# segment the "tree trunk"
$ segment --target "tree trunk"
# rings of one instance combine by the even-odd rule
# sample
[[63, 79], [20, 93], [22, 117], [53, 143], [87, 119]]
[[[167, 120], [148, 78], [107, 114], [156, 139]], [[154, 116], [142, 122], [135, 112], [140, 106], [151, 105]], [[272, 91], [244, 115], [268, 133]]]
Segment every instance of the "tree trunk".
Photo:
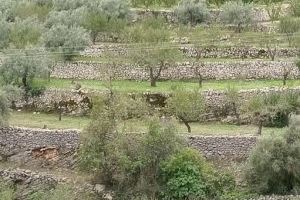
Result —
[[59, 121], [63, 120], [62, 119], [62, 108], [60, 106], [58, 112], [59, 110]]
[[150, 83], [151, 87], [156, 87], [156, 83], [158, 79], [160, 76], [162, 70], [164, 66], [164, 65], [163, 61], [160, 65], [160, 66], [156, 75], [154, 75], [154, 71], [153, 67], [149, 67], [150, 75]]
[[95, 44], [96, 42], [97, 37], [97, 33], [93, 32], [91, 34], [92, 39], [92, 43]]
[[188, 121], [183, 118], [184, 117], [179, 117], [185, 125], [187, 127], [188, 133], [191, 133], [191, 128]]
[[[284, 72], [283, 79], [283, 86], [285, 86], [287, 81], [288, 76], [288, 72]], [[286, 70], [285, 69], [285, 71], [286, 71]]]
[[198, 79], [200, 89], [201, 87], [202, 89], [202, 87], [203, 78], [200, 72], [199, 74], [199, 78]]
[[262, 134], [263, 122], [264, 121], [260, 120], [259, 119], [258, 130], [257, 134], [260, 135]]

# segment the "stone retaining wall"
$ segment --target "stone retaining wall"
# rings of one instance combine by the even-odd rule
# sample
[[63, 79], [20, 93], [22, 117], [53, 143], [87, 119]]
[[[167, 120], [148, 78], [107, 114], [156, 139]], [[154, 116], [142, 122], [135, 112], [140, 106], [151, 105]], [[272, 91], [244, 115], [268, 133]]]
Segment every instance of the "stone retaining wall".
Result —
[[247, 158], [250, 152], [256, 144], [257, 140], [257, 137], [250, 137], [239, 136], [235, 137], [235, 136], [231, 137], [229, 136], [217, 136], [219, 137], [211, 136], [202, 137], [204, 136], [192, 136], [190, 137], [189, 138], [189, 145], [195, 148], [201, 152], [208, 158], [216, 158], [223, 159], [227, 158], [234, 159], [243, 159]]
[[[9, 128], [0, 128], [0, 155], [10, 161], [16, 161], [14, 158], [18, 157], [23, 159], [17, 161], [28, 161], [29, 157], [31, 162], [34, 159], [50, 161], [63, 162], [63, 160], [68, 158], [68, 162], [73, 159], [72, 154], [74, 154], [78, 148], [80, 143], [80, 132], [76, 130], [45, 130], [41, 129], [19, 128], [7, 127]], [[257, 139], [256, 137], [241, 136], [237, 137], [223, 136], [190, 136], [187, 141], [189, 145], [197, 149], [203, 153], [203, 155], [209, 158], [234, 159], [245, 159], [253, 147], [255, 146]], [[66, 164], [65, 160], [62, 164]], [[45, 152], [42, 152], [44, 148]], [[46, 151], [47, 149], [52, 151]], [[69, 158], [66, 155], [70, 156]]]
[[[269, 58], [268, 49], [261, 47], [246, 47], [248, 46], [242, 47], [230, 46], [224, 47], [212, 46], [208, 46], [195, 49], [190, 43], [185, 45], [178, 45], [178, 49], [186, 55], [190, 57], [195, 57], [195, 52], [199, 51], [202, 58], [251, 58], [255, 59], [264, 58]], [[87, 48], [83, 51], [81, 53], [82, 56], [93, 57], [99, 57], [103, 56], [107, 51], [114, 55], [119, 56], [129, 55], [129, 51], [131, 47], [124, 44], [110, 43], [106, 44], [94, 45]], [[300, 52], [300, 50], [296, 48], [277, 48], [277, 57], [296, 57]]]
[[[57, 105], [61, 102], [63, 102], [63, 113], [67, 114], [80, 116], [88, 114], [92, 106], [92, 96], [103, 95], [103, 92], [91, 91], [90, 92], [86, 91], [78, 90], [80, 91], [72, 90], [47, 89], [41, 96], [30, 98], [27, 102], [23, 100], [17, 102], [17, 109], [23, 109], [27, 108], [32, 111], [49, 112], [57, 112]], [[211, 121], [216, 117], [222, 117], [230, 112], [226, 107], [226, 91], [208, 90], [202, 92], [207, 106], [207, 112]], [[273, 93], [288, 93], [286, 92], [300, 93], [300, 85], [299, 87], [292, 88], [278, 87], [257, 89], [241, 90], [240, 89], [239, 94], [241, 101], [246, 101], [257, 95], [265, 95]], [[144, 93], [140, 95], [142, 95], [146, 98], [147, 102], [156, 107], [161, 107], [165, 105], [166, 101], [170, 94], [156, 93]], [[221, 112], [222, 116], [218, 116]], [[222, 113], [226, 111], [228, 113]]]
[[[258, 60], [256, 61], [247, 61], [225, 62], [217, 62], [195, 63], [195, 64], [188, 62], [182, 63], [178, 63], [173, 66], [169, 66], [162, 70], [160, 78], [162, 80], [180, 80], [197, 79], [196, 67], [200, 72], [205, 80], [214, 79], [220, 80], [225, 79], [282, 79], [284, 73], [284, 69], [290, 70], [289, 78], [298, 78], [300, 74], [299, 70], [293, 61], [262, 61]], [[74, 79], [83, 79], [106, 80], [108, 79], [106, 72], [109, 67], [108, 64], [89, 62], [75, 62], [71, 63], [59, 63], [52, 69], [51, 76], [55, 78]], [[128, 64], [124, 64], [114, 68], [114, 78], [118, 80], [149, 80], [149, 70], [146, 68]]]
[[0, 160], [9, 161], [15, 162], [20, 164], [33, 163], [40, 165], [57, 165], [67, 167], [72, 167], [74, 163], [73, 157], [75, 152], [78, 147], [79, 141], [79, 135], [78, 131], [74, 130], [54, 130], [56, 131], [39, 129], [19, 128], [13, 128], [9, 127], [7, 128], [0, 128]]

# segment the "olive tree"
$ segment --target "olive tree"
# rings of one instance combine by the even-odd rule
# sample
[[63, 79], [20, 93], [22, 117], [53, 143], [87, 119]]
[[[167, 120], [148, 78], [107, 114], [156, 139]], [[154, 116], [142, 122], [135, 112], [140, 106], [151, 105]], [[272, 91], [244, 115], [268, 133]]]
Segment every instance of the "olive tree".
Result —
[[94, 42], [95, 44], [97, 36], [101, 33], [118, 33], [122, 31], [126, 25], [126, 21], [130, 14], [129, 6], [126, 1], [118, 0], [106, 0], [104, 1], [100, 1], [100, 3], [93, 3], [89, 6], [87, 11], [84, 16], [83, 25], [86, 29], [90, 31], [93, 44]]
[[240, 109], [242, 105], [241, 99], [239, 95], [239, 92], [234, 87], [230, 87], [226, 90], [225, 97], [225, 104], [228, 108], [230, 112], [231, 111], [235, 117], [237, 121], [237, 124], [240, 125], [241, 123], [240, 114], [241, 116], [241, 111]]
[[187, 128], [188, 132], [191, 133], [191, 129], [190, 124], [192, 122], [197, 122], [201, 119], [201, 115], [203, 115], [205, 111], [205, 106], [206, 108], [204, 97], [197, 91], [185, 91], [182, 89], [180, 89], [176, 91], [168, 98], [166, 108], [167, 112], [173, 115], [184, 123]]
[[128, 40], [138, 42], [140, 46], [135, 48], [132, 51], [132, 57], [134, 62], [141, 66], [146, 68], [149, 72], [150, 85], [155, 88], [156, 83], [160, 76], [163, 69], [169, 65], [174, 63], [176, 59], [180, 56], [179, 51], [175, 49], [168, 45], [168, 43], [170, 40], [170, 33], [166, 27], [164, 19], [160, 18], [150, 18], [137, 25], [132, 27], [127, 30], [127, 36]]
[[58, 24], [64, 25], [69, 27], [76, 26], [80, 26], [84, 19], [83, 15], [84, 16], [87, 12], [87, 9], [85, 8], [79, 8], [75, 10], [64, 10], [60, 11], [52, 10], [49, 14], [45, 22], [45, 24], [46, 28], [50, 28], [55, 25], [60, 25]]
[[160, 77], [163, 70], [167, 67], [173, 64], [175, 64], [175, 61], [178, 57], [180, 55], [179, 52], [171, 47], [164, 45], [165, 46], [157, 45], [155, 46], [150, 46], [149, 49], [141, 47], [141, 49], [137, 51], [134, 52], [135, 56], [134, 58], [136, 63], [140, 66], [144, 67], [148, 70], [149, 74], [150, 85], [151, 87], [155, 87], [158, 85], [156, 84]]
[[39, 76], [46, 75], [49, 69], [50, 62], [48, 58], [44, 54], [39, 56], [36, 54], [39, 52], [24, 51], [20, 51], [14, 55], [7, 57], [0, 66], [0, 75], [5, 85], [9, 85], [10, 84], [23, 87], [27, 92], [31, 89], [32, 83], [35, 77]]
[[36, 45], [39, 41], [42, 34], [42, 27], [38, 20], [34, 18], [28, 18], [24, 20], [17, 19], [13, 24], [12, 22], [10, 33], [10, 41], [13, 46], [19, 49], [23, 49], [27, 46], [32, 46]]
[[80, 51], [86, 48], [89, 44], [89, 35], [86, 30], [80, 27], [74, 27], [76, 26], [69, 27], [65, 25], [58, 24], [51, 27], [43, 36], [43, 38], [44, 46], [55, 54], [57, 55], [58, 54], [62, 55], [65, 60], [71, 60], [74, 56], [78, 55]]
[[263, 125], [271, 122], [271, 125], [279, 127], [283, 127], [289, 125], [289, 118], [291, 113], [296, 111], [299, 106], [299, 95], [292, 92], [287, 92], [289, 93], [279, 94], [273, 93], [260, 96], [254, 97], [247, 102], [243, 106], [242, 111], [248, 115], [254, 120], [251, 121], [258, 126], [258, 135], [261, 135], [262, 131]]
[[221, 21], [225, 24], [231, 24], [235, 26], [236, 27], [236, 31], [239, 33], [242, 31], [243, 27], [250, 25], [253, 21], [253, 17], [252, 12], [253, 9], [252, 4], [241, 2], [243, 1], [239, 0], [237, 1], [230, 1], [225, 3], [221, 8], [221, 12], [220, 17]]
[[176, 15], [178, 19], [181, 23], [186, 24], [196, 25], [196, 24], [204, 22], [209, 19], [210, 14], [205, 1], [199, 0], [181, 0], [175, 10]]
[[0, 127], [1, 127], [7, 124], [7, 122], [9, 115], [10, 110], [9, 109], [9, 102], [7, 98], [6, 93], [2, 90], [4, 89], [0, 89]]

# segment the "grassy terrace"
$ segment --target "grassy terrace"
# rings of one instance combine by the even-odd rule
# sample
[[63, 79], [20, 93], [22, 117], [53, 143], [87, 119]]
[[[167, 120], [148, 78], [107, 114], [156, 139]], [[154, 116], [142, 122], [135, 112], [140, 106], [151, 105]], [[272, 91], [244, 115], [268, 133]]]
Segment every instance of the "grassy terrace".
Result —
[[[150, 83], [146, 81], [127, 81], [123, 80], [121, 81], [114, 81], [113, 85], [116, 90], [123, 92], [143, 92], [147, 91], [156, 92], [171, 92], [172, 88], [181, 87], [188, 90], [199, 89], [197, 81], [165, 81], [157, 83], [157, 87], [150, 87]], [[269, 87], [278, 87], [282, 86], [282, 80], [253, 80], [249, 81], [243, 80], [210, 80], [205, 82], [204, 80], [202, 90], [207, 90], [211, 89], [218, 90], [225, 90], [229, 87], [234, 87], [239, 90], [245, 89], [249, 89]], [[74, 86], [71, 79], [53, 79], [49, 82], [46, 80], [40, 79], [34, 84], [44, 85], [48, 88], [70, 89], [75, 87]], [[105, 82], [101, 81], [93, 80], [76, 80], [76, 82], [81, 84], [82, 88], [85, 89], [98, 90], [105, 89]], [[295, 87], [300, 86], [300, 80], [288, 80], [287, 85], [289, 87]]]
[[[87, 126], [90, 121], [89, 117], [77, 117], [63, 116], [62, 121], [58, 121], [58, 115], [52, 114], [46, 114], [42, 113], [38, 114], [35, 114], [31, 112], [13, 112], [10, 121], [10, 125], [14, 126], [36, 128], [42, 128], [45, 124], [50, 129], [82, 129]], [[192, 123], [191, 126], [193, 135], [240, 135], [255, 135], [257, 129], [255, 126], [249, 125], [238, 126], [219, 123], [202, 123], [204, 124], [196, 123]], [[147, 127], [146, 122], [143, 122], [135, 120], [131, 120], [124, 123], [120, 124], [120, 130], [124, 130], [128, 132], [133, 132], [146, 131]], [[263, 134], [278, 133], [284, 131], [284, 129], [274, 128], [263, 128]], [[179, 133], [187, 133], [186, 128], [183, 124], [176, 122], [176, 127], [177, 125]]]

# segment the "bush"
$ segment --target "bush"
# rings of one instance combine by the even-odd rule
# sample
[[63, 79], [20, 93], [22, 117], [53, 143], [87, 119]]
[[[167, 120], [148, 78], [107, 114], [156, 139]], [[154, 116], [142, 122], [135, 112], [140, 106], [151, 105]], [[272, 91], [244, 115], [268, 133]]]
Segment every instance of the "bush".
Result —
[[205, 1], [199, 0], [181, 0], [178, 6], [175, 10], [175, 14], [176, 14], [179, 21], [184, 24], [188, 24], [195, 25], [199, 23], [202, 23], [208, 20], [210, 16], [210, 14], [206, 4]]
[[293, 124], [284, 135], [272, 135], [264, 138], [259, 142], [249, 158], [247, 164], [246, 172], [245, 176], [246, 180], [251, 188], [255, 191], [261, 194], [287, 194], [291, 193], [298, 194], [300, 190], [300, 181], [299, 177], [300, 171], [300, 129]]
[[221, 21], [225, 24], [230, 24], [235, 25], [236, 29], [237, 32], [241, 32], [243, 28], [243, 27], [247, 26], [253, 22], [252, 10], [253, 10], [252, 4], [246, 3], [244, 3], [240, 0], [238, 1], [230, 1], [225, 3], [221, 8], [221, 12], [220, 17]]
[[233, 177], [226, 175], [218, 174], [205, 160], [199, 153], [198, 151], [190, 149], [185, 149], [172, 156], [166, 161], [163, 163], [161, 168], [162, 172], [162, 177], [163, 199], [172, 199], [176, 200], [187, 199], [218, 199], [223, 195], [225, 191], [228, 192], [233, 191], [235, 187], [235, 183]]

